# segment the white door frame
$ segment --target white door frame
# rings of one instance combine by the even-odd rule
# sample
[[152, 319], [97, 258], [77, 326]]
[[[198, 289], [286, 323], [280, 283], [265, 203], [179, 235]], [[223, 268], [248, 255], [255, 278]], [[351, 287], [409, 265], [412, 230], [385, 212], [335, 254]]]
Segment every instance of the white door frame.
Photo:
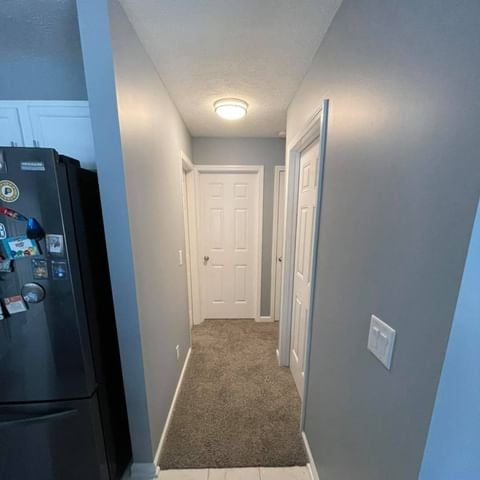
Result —
[[326, 149], [328, 109], [328, 100], [324, 100], [321, 106], [311, 119], [296, 137], [287, 147], [286, 210], [283, 271], [281, 312], [279, 330], [279, 353], [278, 357], [280, 366], [289, 366], [290, 358], [291, 333], [295, 259], [299, 167], [301, 152], [315, 140], [319, 138], [319, 162], [317, 170], [317, 205], [313, 229], [313, 246], [310, 272], [312, 276], [309, 310], [307, 321], [305, 355], [305, 372], [304, 391], [302, 405], [301, 425], [303, 429], [306, 394], [308, 383], [309, 361], [313, 311], [317, 257], [317, 246], [319, 233], [324, 169]]
[[[277, 260], [279, 256], [283, 256], [283, 252], [277, 251], [278, 224], [279, 214], [281, 211], [285, 209], [285, 205], [278, 205], [280, 189], [279, 187], [280, 177], [280, 173], [286, 171], [286, 166], [274, 166], [274, 182], [273, 205], [273, 215], [272, 238], [272, 249], [271, 272], [271, 287], [270, 310], [270, 316], [272, 321], [274, 321], [276, 316], [275, 308], [276, 302], [275, 298], [276, 290]], [[285, 235], [285, 228], [282, 234]]]
[[198, 274], [197, 261], [198, 257], [197, 248], [197, 230], [196, 193], [196, 182], [195, 167], [187, 155], [181, 151], [180, 154], [180, 168], [182, 191], [182, 199], [184, 223], [185, 241], [185, 262], [187, 277], [189, 322], [191, 327], [196, 324], [201, 323], [200, 304], [200, 298]]
[[[255, 300], [255, 306], [254, 310], [256, 313], [255, 321], [261, 321], [261, 290], [262, 268], [262, 248], [263, 226], [263, 197], [264, 175], [264, 167], [259, 165], [195, 165], [196, 177], [196, 205], [200, 205], [199, 179], [199, 175], [203, 173], [251, 173], [257, 175], [258, 183], [258, 216], [257, 255], [257, 294]], [[201, 286], [199, 280], [199, 265], [197, 261], [196, 265], [197, 275], [196, 280], [199, 293]], [[201, 317], [201, 321], [205, 320]]]

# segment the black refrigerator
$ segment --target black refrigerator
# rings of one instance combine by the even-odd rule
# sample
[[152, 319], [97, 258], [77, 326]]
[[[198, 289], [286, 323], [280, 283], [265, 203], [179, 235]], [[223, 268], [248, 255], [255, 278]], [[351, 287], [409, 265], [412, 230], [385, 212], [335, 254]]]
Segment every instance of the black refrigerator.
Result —
[[0, 480], [103, 480], [120, 478], [130, 460], [131, 451], [117, 337], [96, 174], [81, 168], [78, 161], [59, 155], [53, 149], [0, 147], [0, 469]]

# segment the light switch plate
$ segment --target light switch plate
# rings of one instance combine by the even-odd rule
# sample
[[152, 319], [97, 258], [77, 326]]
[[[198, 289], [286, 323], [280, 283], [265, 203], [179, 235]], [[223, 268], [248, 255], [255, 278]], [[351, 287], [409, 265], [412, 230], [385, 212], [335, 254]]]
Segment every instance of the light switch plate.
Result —
[[390, 370], [394, 347], [396, 334], [396, 331], [387, 324], [374, 315], [372, 315], [371, 318], [368, 342], [368, 348], [373, 354], [386, 368]]
[[183, 252], [182, 250], [178, 250], [178, 265], [181, 266], [183, 265]]

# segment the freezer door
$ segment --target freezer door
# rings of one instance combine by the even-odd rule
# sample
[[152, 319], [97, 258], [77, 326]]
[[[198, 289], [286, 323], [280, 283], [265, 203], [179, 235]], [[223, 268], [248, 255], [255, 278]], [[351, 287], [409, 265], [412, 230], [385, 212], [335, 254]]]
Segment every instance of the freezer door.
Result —
[[[0, 206], [13, 209], [27, 217], [34, 217], [44, 229], [47, 237], [38, 241], [39, 254], [32, 256], [21, 256], [12, 261], [12, 272], [0, 271], [0, 297], [4, 310], [7, 299], [23, 294], [22, 289], [26, 284], [36, 283], [45, 291], [45, 297], [40, 303], [28, 303], [26, 311], [13, 312], [0, 321], [0, 403], [8, 403], [64, 400], [90, 397], [95, 390], [96, 386], [84, 298], [78, 263], [78, 252], [70, 198], [64, 164], [59, 163], [56, 153], [48, 149], [6, 148], [0, 150], [3, 166], [0, 170]], [[4, 233], [8, 238], [26, 234], [26, 223], [1, 215]], [[2, 194], [1, 185], [13, 185], [17, 190], [16, 195], [9, 198]], [[2, 239], [2, 250], [7, 241]], [[50, 238], [57, 242], [46, 242]], [[9, 193], [8, 187], [4, 187], [5, 192]]]
[[105, 457], [102, 432], [96, 396], [89, 399], [69, 402], [58, 402], [43, 404], [28, 404], [5, 406], [0, 406], [0, 479], [7, 480], [107, 480], [109, 475]]

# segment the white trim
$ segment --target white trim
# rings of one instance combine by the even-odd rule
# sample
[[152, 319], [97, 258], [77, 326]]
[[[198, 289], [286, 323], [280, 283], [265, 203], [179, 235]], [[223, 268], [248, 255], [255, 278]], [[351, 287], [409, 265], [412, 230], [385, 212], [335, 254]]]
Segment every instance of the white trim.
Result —
[[162, 433], [155, 455], [154, 460], [154, 464], [158, 466], [161, 451], [164, 445], [168, 429], [170, 425], [174, 410], [175, 406], [183, 381], [184, 377], [191, 355], [192, 348], [189, 348], [188, 352], [185, 359], [184, 364], [182, 368], [174, 395], [171, 404], [164, 427]]
[[[294, 267], [296, 236], [296, 216], [298, 193], [298, 170], [301, 152], [309, 145], [318, 138], [319, 142], [319, 162], [317, 170], [317, 202], [316, 215], [314, 223], [313, 245], [317, 245], [319, 233], [326, 145], [328, 109], [328, 100], [324, 100], [321, 107], [296, 137], [287, 147], [287, 173], [285, 234], [282, 289], [282, 297], [279, 340], [279, 358], [281, 366], [288, 366], [290, 358], [290, 345], [293, 297]], [[312, 251], [311, 268], [311, 289], [309, 309], [309, 315], [307, 322], [305, 357], [305, 376], [302, 402], [301, 425], [303, 429], [308, 378], [310, 345], [311, 337], [315, 284], [315, 278], [317, 259], [317, 248]]]
[[185, 261], [187, 277], [188, 297], [188, 303], [190, 326], [201, 323], [200, 302], [198, 262], [197, 243], [197, 217], [195, 195], [196, 183], [195, 176], [196, 174], [194, 165], [186, 154], [180, 150], [180, 168], [182, 191], [182, 200], [184, 221], [185, 243]]
[[319, 476], [311, 450], [309, 444], [306, 434], [303, 430], [302, 433], [302, 437], [307, 455], [309, 460], [307, 467], [309, 471], [312, 480], [319, 480]]
[[263, 172], [265, 166], [261, 165], [201, 165], [195, 164], [194, 167], [198, 173], [258, 173]]
[[273, 322], [273, 320], [271, 316], [261, 316], [257, 318], [254, 320], [258, 323], [264, 323]]
[[286, 166], [274, 166], [274, 183], [273, 206], [273, 215], [272, 238], [272, 247], [271, 270], [271, 284], [270, 307], [270, 315], [274, 321], [275, 320], [276, 290], [276, 283], [277, 261], [278, 257], [283, 255], [283, 252], [277, 252], [278, 222], [280, 208], [279, 204], [280, 182], [280, 173], [286, 171]]
[[[257, 292], [254, 309], [256, 321], [261, 321], [261, 289], [262, 267], [263, 211], [264, 181], [264, 166], [260, 165], [195, 165], [194, 167], [197, 174], [196, 182], [197, 205], [200, 205], [199, 190], [198, 185], [199, 179], [199, 175], [203, 173], [252, 173], [257, 175], [258, 185], [258, 211], [257, 246]], [[204, 313], [202, 307], [201, 312], [201, 320], [204, 321]], [[199, 215], [197, 215], [197, 227], [198, 225], [198, 219]]]
[[122, 478], [122, 480], [153, 480], [158, 478], [159, 473], [159, 469], [156, 464], [150, 463], [132, 463], [125, 473]]

